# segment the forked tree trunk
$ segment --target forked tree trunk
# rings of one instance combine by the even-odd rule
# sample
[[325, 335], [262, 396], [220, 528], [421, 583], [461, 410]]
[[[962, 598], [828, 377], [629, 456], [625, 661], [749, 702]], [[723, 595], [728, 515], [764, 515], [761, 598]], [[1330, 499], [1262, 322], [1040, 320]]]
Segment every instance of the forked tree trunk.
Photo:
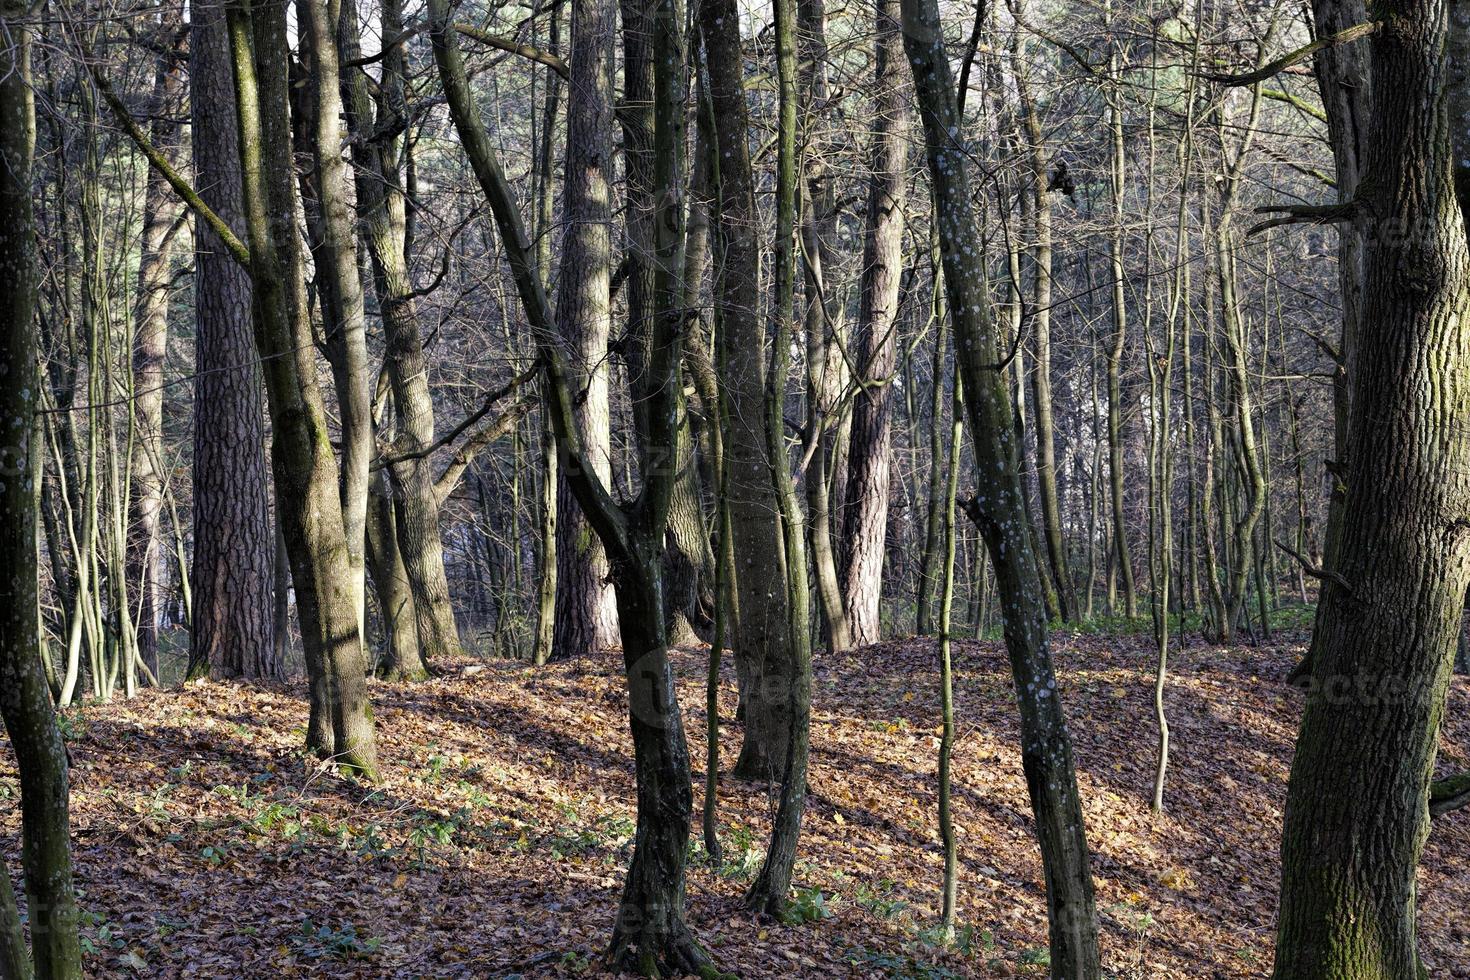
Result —
[[316, 379], [315, 351], [307, 309], [302, 257], [297, 231], [286, 75], [287, 42], [284, 0], [246, 6], [243, 0], [230, 0], [227, 16], [235, 83], [244, 209], [250, 242], [248, 256], [254, 290], [257, 347], [265, 372], [274, 431], [272, 450], [277, 502], [291, 564], [310, 684], [311, 710], [307, 734], [307, 747], [372, 780], [378, 775], [372, 715], [366, 690], [356, 591], [344, 527], [336, 461], [331, 447], [323, 401]]
[[[569, 374], [554, 338], [554, 322], [512, 192], [473, 99], [463, 62], [449, 22], [448, 0], [430, 0], [429, 12], [435, 57], [453, 123], [496, 220], [523, 306], [547, 372], [556, 436], [573, 491], [614, 565], [637, 782], [638, 811], [634, 850], [607, 958], [612, 969], [655, 977], [691, 973], [715, 977], [716, 971], [684, 922], [684, 875], [692, 808], [689, 759], [666, 641], [663, 548], [675, 474], [672, 467], [649, 465], [652, 457], [643, 459], [644, 486], [634, 503], [620, 508], [588, 461], [575, 418]], [[682, 396], [679, 338], [683, 320], [679, 257], [683, 239], [682, 157], [684, 56], [679, 19], [671, 0], [653, 0], [643, 9], [644, 22], [655, 27], [653, 165], [650, 170], [658, 212], [653, 216], [654, 316], [647, 351], [646, 389], [632, 393], [646, 403], [649, 452], [673, 452]], [[572, 100], [581, 97], [573, 84]]]
[[721, 375], [729, 407], [725, 449], [739, 613], [734, 649], [743, 690], [746, 730], [733, 775], [742, 780], [776, 782], [783, 770], [790, 738], [789, 690], [782, 684], [780, 665], [790, 661], [789, 603], [780, 503], [773, 478], [772, 440], [767, 439], [766, 361], [770, 342], [757, 303], [761, 294], [759, 229], [748, 146], [749, 124], [743, 84], [743, 56], [737, 12], [731, 0], [703, 0], [700, 11], [715, 132], [712, 157], [718, 160], [717, 215], [722, 262], [713, 300], [723, 331], [721, 347], [726, 359]]
[[1021, 719], [1021, 755], [1046, 874], [1052, 976], [1090, 978], [1100, 976], [1096, 915], [1082, 811], [1070, 743], [1050, 655], [1046, 619], [1019, 472], [1010, 396], [1001, 366], [1006, 345], [992, 316], [981, 237], [972, 211], [967, 159], [936, 0], [903, 0], [904, 38], [925, 133], [934, 210], [938, 217], [947, 292], [976, 461], [976, 496], [966, 507], [984, 536], [994, 569], [1005, 621], [1005, 635]]
[[1274, 976], [1279, 980], [1331, 977], [1343, 980], [1399, 980], [1423, 974], [1416, 954], [1416, 870], [1429, 827], [1429, 792], [1470, 566], [1470, 446], [1459, 428], [1470, 414], [1470, 255], [1452, 180], [1443, 59], [1447, 16], [1443, 0], [1398, 0], [1374, 8], [1385, 25], [1369, 42], [1373, 83], [1366, 164], [1358, 198], [1364, 233], [1363, 302], [1349, 378], [1351, 393], [1345, 502], [1334, 587], [1325, 594], [1317, 628], [1324, 630], [1290, 777], [1283, 834], [1281, 907]]

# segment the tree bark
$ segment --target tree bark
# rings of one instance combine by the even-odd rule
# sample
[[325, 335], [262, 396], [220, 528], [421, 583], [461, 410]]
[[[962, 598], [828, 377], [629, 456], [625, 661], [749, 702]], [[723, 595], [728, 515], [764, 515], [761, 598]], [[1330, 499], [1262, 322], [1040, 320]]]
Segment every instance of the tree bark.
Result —
[[860, 389], [854, 401], [843, 534], [843, 579], [846, 616], [854, 645], [878, 643], [889, 495], [891, 454], [889, 393], [896, 369], [898, 299], [903, 267], [903, 244], [908, 128], [908, 101], [897, 0], [881, 0], [876, 12], [874, 115], [860, 301], [855, 338], [859, 371], [856, 381]]
[[966, 508], [981, 530], [989, 550], [1004, 613], [1005, 635], [1021, 718], [1021, 753], [1044, 867], [1047, 890], [1052, 976], [1089, 978], [1100, 975], [1096, 916], [1083, 818], [1070, 743], [1050, 655], [1046, 618], [1019, 472], [1010, 396], [1001, 364], [1006, 345], [991, 314], [982, 240], [972, 212], [967, 159], [936, 0], [903, 0], [904, 41], [925, 133], [934, 211], [939, 218], [945, 282], [976, 460], [976, 494]]
[[[251, 336], [251, 287], [248, 272], [234, 261], [207, 222], [195, 221], [195, 341], [193, 512], [194, 546], [190, 572], [193, 607], [189, 676], [264, 678], [280, 677], [285, 667], [272, 656], [271, 606], [272, 532], [266, 457], [265, 410], [260, 364]], [[230, 55], [223, 3], [209, 0], [191, 6], [190, 83], [192, 148], [196, 183], [200, 200], [233, 229], [243, 228], [240, 167]]]
[[287, 89], [287, 38], [284, 0], [271, 0], [251, 7], [243, 0], [230, 0], [227, 16], [235, 83], [242, 191], [255, 307], [256, 342], [265, 373], [274, 431], [272, 454], [277, 501], [291, 563], [311, 694], [307, 747], [331, 758], [341, 767], [375, 781], [378, 775], [372, 715], [367, 695], [357, 597], [344, 526], [337, 466], [329, 437], [323, 399], [316, 381], [315, 349], [307, 309], [301, 247], [297, 231]]
[[[21, 846], [35, 974], [48, 980], [69, 980], [83, 976], [69, 838], [68, 762], [41, 662], [38, 587], [38, 548], [32, 453], [41, 451], [33, 442], [39, 389], [36, 309], [38, 268], [31, 180], [36, 131], [32, 85], [29, 12], [21, 0], [0, 2], [0, 188], [0, 259], [10, 280], [0, 295], [0, 375], [11, 380], [0, 387], [0, 457], [0, 561], [11, 571], [0, 588], [0, 711], [18, 768], [21, 793]], [[18, 922], [5, 922], [7, 936], [18, 935]], [[6, 941], [12, 960], [24, 953]]]
[[1470, 338], [1464, 323], [1470, 296], [1470, 254], [1453, 184], [1443, 56], [1447, 18], [1443, 0], [1401, 0], [1375, 8], [1385, 27], [1369, 41], [1373, 85], [1364, 175], [1357, 196], [1364, 214], [1363, 303], [1348, 381], [1351, 387], [1346, 492], [1334, 587], [1326, 594], [1318, 628], [1325, 631], [1304, 711], [1288, 789], [1282, 847], [1282, 892], [1274, 976], [1280, 980], [1328, 976], [1350, 980], [1422, 976], [1415, 948], [1415, 875], [1429, 825], [1428, 798], [1465, 592], [1470, 578], [1470, 447], [1457, 428], [1470, 412]]

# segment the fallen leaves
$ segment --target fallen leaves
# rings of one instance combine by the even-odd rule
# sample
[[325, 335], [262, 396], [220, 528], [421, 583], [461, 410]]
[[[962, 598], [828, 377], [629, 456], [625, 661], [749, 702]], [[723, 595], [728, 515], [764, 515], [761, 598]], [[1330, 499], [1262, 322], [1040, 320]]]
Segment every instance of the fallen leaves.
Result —
[[[207, 683], [72, 713], [73, 819], [90, 973], [97, 976], [525, 977], [594, 975], [615, 912], [633, 835], [633, 776], [618, 655], [535, 669], [508, 662], [443, 664], [444, 676], [424, 683], [372, 685], [386, 781], [376, 788], [338, 779], [298, 751], [306, 712], [302, 688]], [[1003, 650], [995, 643], [956, 643], [955, 821], [960, 847], [961, 948], [944, 950], [925, 932], [937, 921], [941, 863], [935, 816], [937, 665], [931, 642], [904, 641], [816, 659], [811, 790], [795, 881], [804, 907], [822, 912], [798, 927], [753, 920], [739, 901], [762, 856], [771, 808], [764, 789], [721, 779], [719, 812], [725, 863], [715, 867], [691, 844], [689, 922], [720, 964], [748, 978], [1045, 976], [1045, 896], [1017, 748], [1018, 728]], [[1164, 815], [1148, 813], [1153, 744], [1150, 658], [1143, 638], [1057, 636], [1061, 692], [1071, 717], [1109, 974], [1142, 978], [1258, 976], [1269, 971], [1274, 924], [1277, 836], [1299, 700], [1281, 686], [1296, 649], [1177, 649], [1166, 701], [1177, 726]], [[1435, 821], [1421, 876], [1420, 943], [1434, 977], [1470, 976], [1470, 812]], [[696, 819], [702, 801], [703, 653], [675, 657], [693, 758]], [[1470, 693], [1459, 679], [1446, 717], [1445, 768], [1465, 768], [1470, 741]], [[739, 751], [732, 672], [723, 691], [722, 770]], [[0, 815], [0, 840], [16, 868], [18, 806]], [[0, 767], [0, 796], [14, 785], [14, 771]]]

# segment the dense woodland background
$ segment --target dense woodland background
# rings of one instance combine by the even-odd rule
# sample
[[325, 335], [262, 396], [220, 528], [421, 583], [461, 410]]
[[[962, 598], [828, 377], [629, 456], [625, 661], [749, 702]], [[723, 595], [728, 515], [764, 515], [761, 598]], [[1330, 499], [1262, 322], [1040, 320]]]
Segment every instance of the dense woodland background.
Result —
[[1470, 975], [1465, 682], [1461, 619], [1469, 578], [1470, 256], [1458, 194], [1470, 191], [1469, 21], [1441, 0], [1239, 2], [705, 0], [72, 2], [0, 0], [0, 265], [5, 277], [0, 539], [10, 576], [0, 613], [0, 701], [14, 754], [0, 797], [22, 801], [0, 827], [22, 883], [0, 880], [0, 976], [583, 974], [1218, 976], [1385, 978]]

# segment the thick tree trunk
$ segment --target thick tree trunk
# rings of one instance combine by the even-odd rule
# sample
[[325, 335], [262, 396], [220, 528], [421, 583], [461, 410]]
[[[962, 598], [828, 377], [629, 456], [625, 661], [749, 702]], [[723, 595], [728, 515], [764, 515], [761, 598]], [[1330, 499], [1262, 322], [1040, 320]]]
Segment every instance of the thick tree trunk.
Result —
[[[7, 270], [8, 287], [0, 292], [0, 375], [10, 380], [0, 387], [0, 445], [4, 445], [4, 479], [0, 481], [0, 562], [11, 571], [0, 590], [0, 711], [19, 774], [21, 794], [21, 846], [35, 974], [47, 980], [69, 980], [83, 976], [69, 841], [68, 763], [40, 658], [35, 476], [31, 455], [42, 447], [32, 444], [38, 400], [36, 303], [37, 257], [31, 179], [35, 140], [35, 119], [30, 66], [30, 27], [25, 3], [7, 0], [0, 4], [0, 170], [0, 264]], [[8, 914], [4, 932], [19, 941], [19, 922]], [[22, 959], [24, 950], [7, 940], [8, 960]], [[14, 911], [13, 893], [7, 911]]]
[[1070, 743], [1050, 655], [1046, 620], [1019, 472], [1010, 396], [1001, 366], [1005, 346], [991, 314], [981, 237], [972, 212], [967, 160], [936, 0], [903, 0], [904, 39], [925, 131], [934, 211], [940, 218], [941, 248], [957, 353], [976, 458], [977, 495], [966, 507], [983, 534], [994, 568], [1005, 621], [1005, 635], [1021, 718], [1021, 755], [1046, 874], [1052, 976], [1090, 978], [1100, 975], [1096, 917], [1083, 818]]
[[879, 642], [891, 462], [889, 393], [896, 369], [898, 299], [903, 267], [903, 244], [909, 99], [896, 0], [882, 0], [876, 14], [874, 115], [860, 301], [855, 337], [859, 392], [854, 400], [843, 532], [843, 579], [845, 607], [853, 644], [862, 645]]
[[1465, 325], [1470, 283], [1465, 226], [1454, 192], [1444, 81], [1445, 6], [1441, 0], [1400, 0], [1374, 9], [1385, 25], [1371, 40], [1372, 93], [1367, 157], [1358, 197], [1364, 223], [1363, 302], [1349, 378], [1351, 393], [1345, 504], [1333, 588], [1325, 594], [1313, 688], [1307, 698], [1289, 784], [1283, 836], [1281, 908], [1274, 975], [1279, 980], [1332, 976], [1344, 980], [1400, 980], [1420, 973], [1415, 946], [1415, 875], [1429, 825], [1428, 794], [1470, 567], [1470, 448], [1458, 429], [1470, 412], [1470, 334]]
[[[610, 0], [575, 0], [571, 13], [573, 96], [568, 100], [567, 121], [568, 138], [563, 203], [565, 226], [558, 277], [557, 330], [564, 343], [576, 402], [577, 425], [584, 453], [596, 479], [609, 486], [611, 477], [608, 345], [611, 326], [611, 222], [609, 176], [612, 116], [611, 42], [614, 13]], [[606, 550], [581, 510], [570, 482], [572, 476], [563, 464], [558, 471], [557, 580], [554, 658], [571, 658], [613, 645], [618, 623], [615, 600], [608, 583]]]
[[[265, 407], [259, 362], [251, 337], [251, 287], [248, 272], [235, 262], [206, 222], [196, 220], [194, 436], [193, 499], [194, 550], [190, 572], [193, 607], [189, 676], [265, 678], [281, 676], [284, 667], [273, 658], [271, 608], [272, 533], [266, 456]], [[196, 184], [200, 199], [234, 229], [243, 230], [239, 156], [229, 50], [223, 4], [209, 0], [191, 6], [190, 85], [192, 147]]]

